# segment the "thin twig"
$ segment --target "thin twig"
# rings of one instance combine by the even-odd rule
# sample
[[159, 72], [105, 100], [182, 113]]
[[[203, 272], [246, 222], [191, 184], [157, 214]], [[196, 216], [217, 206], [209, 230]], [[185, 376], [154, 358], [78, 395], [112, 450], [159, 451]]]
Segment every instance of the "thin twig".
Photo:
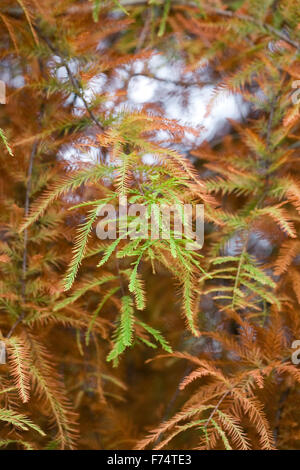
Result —
[[249, 22], [260, 28], [264, 29], [268, 31], [279, 38], [297, 49], [300, 49], [300, 44], [294, 41], [287, 36], [279, 30], [270, 25], [266, 23], [261, 23], [257, 21], [249, 15], [241, 14], [228, 10], [222, 10], [209, 7], [205, 7], [207, 12], [210, 12], [219, 16], [229, 17], [239, 19], [239, 20]]
[[[27, 217], [29, 213], [30, 197], [31, 190], [32, 184], [32, 176], [34, 159], [36, 155], [38, 147], [38, 141], [36, 140], [33, 145], [30, 156], [27, 177], [27, 182], [25, 199], [24, 212], [24, 216]], [[24, 304], [26, 300], [26, 279], [27, 269], [28, 247], [28, 230], [27, 227], [24, 231], [23, 248], [22, 272], [21, 287], [21, 299]], [[24, 309], [12, 326], [8, 334], [7, 333], [7, 338], [10, 338], [17, 326], [21, 323], [25, 316], [25, 312]]]
[[[169, 401], [167, 404], [162, 420], [162, 422], [166, 422], [168, 420], [173, 407], [178, 397], [181, 390], [180, 387], [184, 379], [190, 374], [193, 369], [193, 365], [189, 364], [187, 364], [187, 365], [174, 392]], [[163, 433], [160, 433], [154, 443], [154, 447], [155, 446], [162, 441]]]
[[279, 434], [280, 423], [281, 417], [284, 407], [284, 405], [288, 396], [290, 392], [290, 388], [286, 388], [282, 393], [279, 400], [278, 407], [276, 415], [276, 424], [274, 430], [274, 439], [276, 447], [277, 447], [277, 442]]
[[220, 406], [221, 404], [227, 396], [231, 391], [231, 389], [229, 389], [222, 395], [217, 404], [212, 411], [206, 422], [204, 426], [205, 429], [207, 429], [208, 425], [212, 419], [214, 415]]
[[116, 267], [117, 274], [119, 281], [121, 292], [121, 293], [124, 298], [125, 294], [125, 291], [123, 283], [122, 278], [119, 267], [119, 260], [117, 254], [118, 256], [118, 249], [116, 249], [115, 263]]
[[[266, 141], [267, 148], [270, 154], [271, 152], [271, 135], [275, 105], [279, 96], [279, 94], [275, 96], [274, 96], [271, 102], [270, 108], [270, 112], [267, 126]], [[270, 173], [268, 173], [269, 165], [269, 160], [265, 160], [263, 161], [264, 165], [265, 181], [264, 188], [264, 190], [259, 199], [257, 203], [257, 208], [260, 208], [264, 201], [267, 195], [270, 188]]]
[[193, 82], [178, 81], [170, 79], [158, 77], [152, 74], [148, 73], [134, 73], [129, 77], [131, 78], [135, 77], [142, 76], [158, 81], [165, 83], [171, 84], [185, 88], [191, 87], [194, 86], [203, 86], [208, 84], [210, 85], [212, 84], [212, 80], [195, 81]]
[[[251, 23], [258, 27], [266, 30], [273, 35], [299, 50], [300, 48], [300, 44], [297, 42], [291, 39], [285, 34], [271, 25], [264, 23], [258, 21], [252, 17], [248, 15], [239, 13], [229, 10], [224, 10], [204, 5], [203, 3], [203, 11], [213, 15], [234, 18]], [[147, 6], [148, 0], [120, 0], [121, 5], [128, 8], [143, 5]], [[197, 8], [198, 6], [195, 2], [191, 1], [173, 0], [171, 4], [178, 5], [184, 5], [193, 7]], [[72, 6], [70, 10], [73, 13], [77, 12], [80, 13], [83, 7], [86, 10], [92, 8], [92, 5], [82, 5], [77, 6]], [[157, 0], [157, 4], [163, 4], [165, 0]]]
[[68, 62], [64, 58], [61, 51], [53, 45], [51, 41], [41, 30], [36, 24], [34, 28], [38, 34], [41, 39], [47, 44], [49, 48], [55, 55], [59, 57], [61, 61], [61, 65], [65, 67], [67, 74], [72, 85], [76, 93], [75, 94], [82, 100], [83, 104], [91, 119], [102, 132], [104, 128], [100, 122], [94, 114], [87, 102], [84, 96], [82, 88], [76, 78], [73, 74], [70, 68]]

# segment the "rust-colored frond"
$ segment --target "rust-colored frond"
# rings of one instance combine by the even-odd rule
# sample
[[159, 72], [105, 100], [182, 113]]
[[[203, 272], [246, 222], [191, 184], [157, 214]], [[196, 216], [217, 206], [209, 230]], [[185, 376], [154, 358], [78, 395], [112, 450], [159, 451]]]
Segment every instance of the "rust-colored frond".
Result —
[[21, 400], [24, 404], [29, 400], [30, 396], [30, 384], [31, 378], [29, 365], [30, 363], [30, 351], [28, 343], [24, 334], [17, 336], [12, 336], [9, 340], [8, 345], [10, 372], [13, 377], [15, 385], [16, 386]]

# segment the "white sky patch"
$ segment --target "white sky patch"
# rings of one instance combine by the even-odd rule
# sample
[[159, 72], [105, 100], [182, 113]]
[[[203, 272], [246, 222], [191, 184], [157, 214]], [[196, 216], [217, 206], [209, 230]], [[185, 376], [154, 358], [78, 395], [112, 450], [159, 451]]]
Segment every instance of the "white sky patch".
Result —
[[143, 76], [136, 76], [131, 78], [128, 87], [128, 99], [134, 103], [144, 103], [149, 102], [154, 99], [157, 87], [158, 86], [157, 81], [151, 78]]
[[132, 69], [135, 74], [142, 73], [143, 70], [145, 65], [145, 62], [141, 60], [136, 60], [132, 65]]
[[157, 160], [153, 154], [149, 153], [142, 155], [142, 162], [146, 165], [153, 165]]
[[[66, 68], [64, 65], [60, 66], [58, 65], [62, 63], [62, 59], [58, 56], [53, 56], [53, 59], [56, 67], [55, 72], [56, 78], [61, 81], [63, 82], [67, 80], [68, 80], [68, 73]], [[76, 75], [79, 67], [78, 62], [76, 59], [70, 59], [68, 62], [68, 66], [70, 70], [73, 75]]]
[[103, 92], [104, 87], [107, 81], [107, 78], [105, 74], [103, 73], [94, 77], [90, 80], [89, 81], [89, 85], [92, 91], [95, 95], [98, 93]]
[[76, 162], [81, 162], [94, 163], [96, 164], [99, 160], [100, 150], [95, 147], [90, 146], [88, 149], [84, 151], [80, 150], [73, 146], [69, 146], [63, 148], [59, 154], [59, 157], [69, 162], [73, 168], [76, 167]]
[[176, 81], [180, 79], [181, 74], [183, 66], [182, 61], [175, 61], [171, 62], [168, 58], [160, 54], [156, 54], [151, 57], [148, 62], [148, 65], [151, 72], [152, 73], [159, 78], [168, 80]]
[[[194, 71], [186, 71], [184, 62], [180, 60], [172, 60], [161, 54], [156, 54], [147, 60], [138, 60], [132, 64], [117, 68], [112, 76], [100, 74], [92, 78], [84, 93], [85, 98], [90, 104], [98, 93], [112, 93], [112, 100], [106, 100], [103, 106], [108, 112], [116, 115], [121, 112], [140, 110], [144, 104], [157, 104], [164, 112], [165, 117], [176, 121], [181, 125], [191, 127], [196, 131], [196, 135], [187, 131], [181, 144], [172, 147], [185, 153], [199, 145], [205, 140], [210, 141], [231, 131], [227, 118], [239, 121], [247, 115], [251, 105], [245, 102], [241, 95], [221, 91], [215, 96], [213, 92], [217, 85], [211, 77], [211, 83], [208, 83], [212, 73], [207, 62], [200, 63]], [[171, 145], [171, 135], [167, 132], [162, 130], [157, 132], [155, 139], [160, 141], [162, 145]], [[121, 101], [117, 102], [113, 99], [114, 92], [127, 87], [127, 93]], [[74, 112], [78, 115], [84, 112], [84, 103], [77, 97]], [[57, 67], [56, 75], [64, 81], [66, 72], [65, 67]], [[95, 161], [95, 154], [87, 155], [79, 154], [80, 161]], [[144, 163], [153, 164], [153, 156], [147, 153], [143, 158]], [[76, 72], [77, 63], [71, 63], [72, 72]], [[69, 150], [64, 156], [68, 160], [72, 154]]]

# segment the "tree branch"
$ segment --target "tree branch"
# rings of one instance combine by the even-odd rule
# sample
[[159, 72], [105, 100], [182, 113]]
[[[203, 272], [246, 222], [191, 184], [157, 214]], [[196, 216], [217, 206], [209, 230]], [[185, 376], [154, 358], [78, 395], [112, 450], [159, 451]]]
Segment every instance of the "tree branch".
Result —
[[[34, 159], [36, 155], [38, 147], [38, 141], [36, 140], [33, 145], [30, 156], [27, 177], [27, 182], [25, 200], [24, 212], [24, 216], [27, 217], [29, 213], [30, 196], [32, 184], [32, 176]], [[22, 270], [21, 289], [21, 297], [23, 304], [26, 300], [26, 278], [27, 268], [28, 246], [28, 231], [27, 227], [24, 231], [23, 250]], [[10, 338], [17, 326], [21, 323], [25, 316], [25, 311], [23, 311], [15, 322], [12, 326], [8, 334], [7, 333], [7, 338]]]
[[84, 104], [84, 106], [89, 115], [91, 119], [102, 132], [104, 128], [100, 122], [96, 117], [93, 112], [90, 108], [83, 94], [83, 91], [78, 81], [72, 72], [67, 61], [63, 57], [61, 51], [53, 45], [50, 39], [45, 35], [43, 33], [40, 28], [36, 25], [34, 25], [34, 29], [35, 29], [38, 35], [47, 45], [52, 52], [60, 58], [62, 65], [66, 68], [67, 74], [72, 85], [75, 91], [77, 96], [81, 99]]
[[[202, 9], [208, 13], [226, 17], [235, 18], [244, 21], [249, 22], [261, 28], [265, 29], [282, 40], [286, 42], [297, 49], [300, 49], [300, 44], [297, 42], [291, 39], [285, 34], [279, 30], [270, 25], [266, 23], [264, 24], [259, 22], [252, 17], [248, 15], [242, 14], [237, 13], [230, 10], [224, 10], [211, 7], [204, 4]], [[127, 7], [142, 5], [148, 4], [147, 0], [121, 0], [120, 2], [122, 6]], [[197, 7], [196, 3], [192, 1], [180, 1], [173, 0], [172, 4], [178, 4]], [[164, 0], [158, 0], [158, 3], [164, 4]]]

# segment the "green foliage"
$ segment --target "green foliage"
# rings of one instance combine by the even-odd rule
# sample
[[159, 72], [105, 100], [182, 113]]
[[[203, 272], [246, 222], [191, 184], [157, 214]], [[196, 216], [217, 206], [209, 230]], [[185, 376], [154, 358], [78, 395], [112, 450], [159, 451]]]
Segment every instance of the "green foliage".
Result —
[[33, 423], [27, 416], [20, 414], [17, 413], [12, 410], [6, 409], [0, 409], [0, 420], [9, 423], [18, 428], [22, 430], [27, 431], [30, 429], [32, 429], [42, 435], [46, 434], [41, 430], [39, 426]]
[[[157, 329], [154, 328], [141, 321], [138, 321], [138, 324], [142, 326], [149, 334], [153, 336], [153, 337], [167, 353], [172, 353], [172, 349], [169, 344], [168, 342]], [[144, 342], [145, 338], [144, 338], [139, 338], [142, 339]]]
[[7, 139], [2, 129], [0, 127], [0, 137], [4, 145], [10, 156], [13, 156], [13, 153], [11, 148], [8, 143]]

